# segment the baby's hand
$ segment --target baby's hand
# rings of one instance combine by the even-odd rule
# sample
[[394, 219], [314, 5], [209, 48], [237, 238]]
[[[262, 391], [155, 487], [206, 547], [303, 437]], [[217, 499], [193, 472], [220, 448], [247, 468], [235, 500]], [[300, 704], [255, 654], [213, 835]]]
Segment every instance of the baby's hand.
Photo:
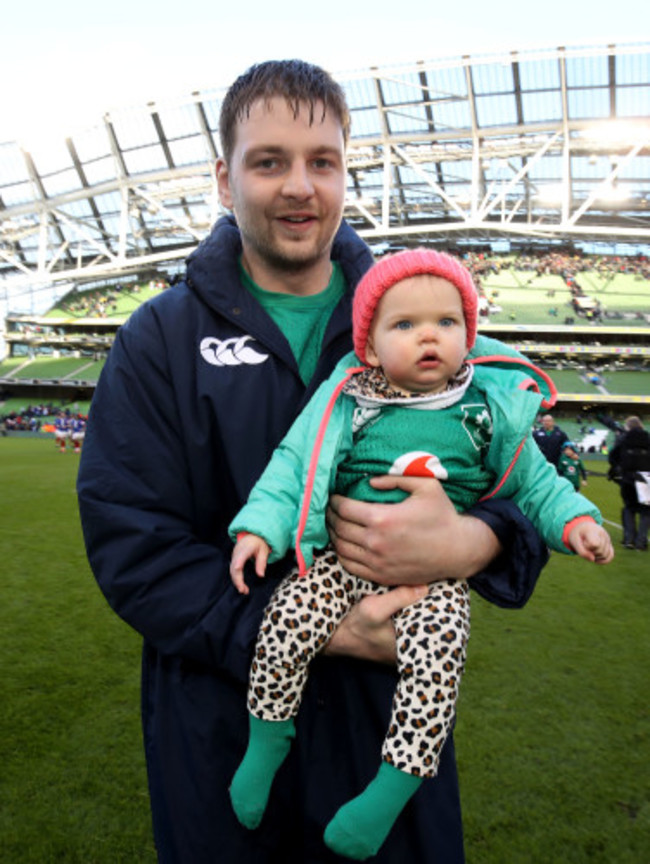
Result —
[[244, 580], [243, 572], [245, 563], [251, 558], [255, 558], [255, 572], [260, 578], [265, 575], [266, 566], [270, 551], [269, 545], [259, 536], [252, 534], [242, 534], [238, 538], [231, 557], [230, 572], [232, 582], [239, 592], [243, 594], [249, 594], [249, 589]]
[[587, 560], [600, 564], [607, 564], [614, 558], [614, 552], [611, 540], [606, 530], [595, 522], [587, 521], [581, 521], [569, 532], [568, 541], [574, 552]]

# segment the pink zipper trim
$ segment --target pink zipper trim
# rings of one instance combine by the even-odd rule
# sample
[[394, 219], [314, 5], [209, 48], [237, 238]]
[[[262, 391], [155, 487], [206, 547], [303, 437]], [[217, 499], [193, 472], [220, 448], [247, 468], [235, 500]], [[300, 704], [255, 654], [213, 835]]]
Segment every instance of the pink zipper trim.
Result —
[[503, 486], [507, 480], [515, 465], [527, 440], [527, 435], [521, 442], [516, 451], [515, 454], [508, 467], [495, 487], [490, 492], [479, 499], [480, 502], [485, 501], [495, 496]]
[[[541, 407], [550, 408], [555, 405], [557, 398], [557, 389], [551, 378], [541, 369], [528, 361], [506, 355], [490, 355], [476, 358], [471, 358], [467, 361], [475, 365], [493, 362], [507, 363], [533, 370], [546, 384], [549, 389], [550, 395], [548, 399], [542, 398]], [[528, 436], [526, 435], [519, 445], [511, 462], [496, 486], [488, 493], [479, 500], [484, 501], [494, 497], [505, 484], [517, 461], [526, 442]], [[537, 381], [533, 378], [527, 378], [519, 384], [518, 389], [528, 389], [533, 388], [537, 393], [541, 392]]]
[[299, 569], [299, 576], [304, 576], [308, 571], [300, 546], [308, 515], [320, 453], [329, 421], [335, 404], [343, 388], [349, 379], [355, 374], [367, 367], [360, 366], [347, 369], [345, 376], [334, 389], [327, 404], [320, 423], [311, 456], [300, 511], [295, 544], [296, 557]]

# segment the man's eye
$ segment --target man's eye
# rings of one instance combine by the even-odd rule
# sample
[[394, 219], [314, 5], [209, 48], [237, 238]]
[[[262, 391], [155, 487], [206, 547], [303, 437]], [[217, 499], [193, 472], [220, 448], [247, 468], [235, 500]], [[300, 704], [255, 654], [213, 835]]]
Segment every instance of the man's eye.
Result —
[[279, 163], [276, 158], [267, 158], [259, 160], [257, 164], [258, 168], [265, 171], [271, 171], [276, 169]]

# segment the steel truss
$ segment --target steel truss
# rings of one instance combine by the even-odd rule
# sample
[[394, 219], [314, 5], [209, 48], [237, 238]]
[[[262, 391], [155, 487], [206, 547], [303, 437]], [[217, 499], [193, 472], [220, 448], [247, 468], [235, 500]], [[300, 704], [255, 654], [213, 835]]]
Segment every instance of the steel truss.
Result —
[[[350, 102], [353, 128], [348, 154], [348, 188], [345, 217], [372, 244], [460, 244], [508, 237], [513, 244], [611, 242], [650, 245], [650, 45], [553, 51], [415, 64], [339, 77]], [[54, 283], [84, 283], [150, 270], [183, 259], [207, 233], [219, 212], [214, 167], [219, 151], [217, 120], [222, 91], [192, 93], [182, 104], [152, 104], [105, 115], [97, 127], [59, 142], [56, 159], [12, 141], [0, 146], [0, 290]]]

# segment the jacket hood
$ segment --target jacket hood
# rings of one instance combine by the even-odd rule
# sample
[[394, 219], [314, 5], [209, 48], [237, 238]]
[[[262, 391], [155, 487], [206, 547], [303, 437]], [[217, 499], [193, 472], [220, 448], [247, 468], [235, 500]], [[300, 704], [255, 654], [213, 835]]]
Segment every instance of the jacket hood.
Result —
[[498, 341], [479, 335], [474, 348], [467, 359], [477, 368], [489, 369], [490, 367], [513, 373], [513, 386], [520, 390], [527, 390], [540, 394], [541, 398], [540, 408], [548, 409], [554, 406], [557, 400], [557, 389], [551, 378], [546, 372], [529, 361], [525, 357], [515, 350]]

